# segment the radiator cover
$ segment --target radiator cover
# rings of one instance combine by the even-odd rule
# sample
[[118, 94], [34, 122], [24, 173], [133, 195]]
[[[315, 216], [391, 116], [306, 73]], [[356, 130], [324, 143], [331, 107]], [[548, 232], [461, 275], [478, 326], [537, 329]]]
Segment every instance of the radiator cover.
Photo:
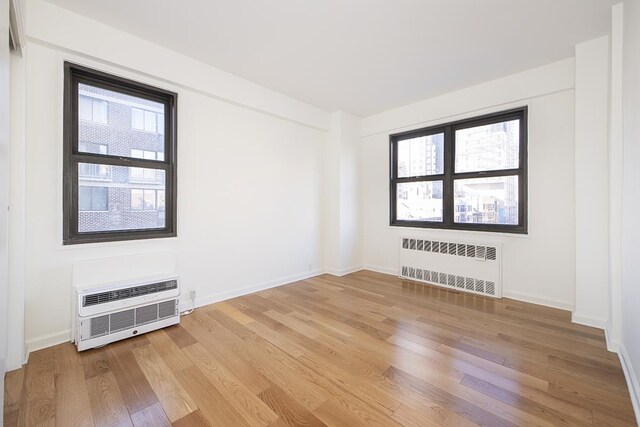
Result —
[[446, 288], [498, 298], [502, 297], [502, 244], [452, 239], [446, 239], [438, 240], [404, 236], [400, 240], [400, 268], [399, 277], [424, 282]]

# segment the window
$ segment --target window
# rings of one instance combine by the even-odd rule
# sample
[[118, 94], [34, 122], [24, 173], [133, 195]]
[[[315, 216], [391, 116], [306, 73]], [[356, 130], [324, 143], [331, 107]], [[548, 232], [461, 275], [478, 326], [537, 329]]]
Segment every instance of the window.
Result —
[[390, 135], [391, 155], [391, 175], [390, 196], [391, 226], [401, 226], [522, 233], [527, 233], [526, 179], [527, 155], [527, 107], [519, 109], [394, 135]]
[[[65, 62], [64, 137], [64, 205], [63, 243], [68, 244], [165, 237], [176, 236], [176, 167], [175, 163], [176, 143], [176, 94]], [[137, 110], [130, 105], [143, 105], [143, 126], [154, 126], [153, 134], [137, 132], [129, 121], [130, 111]], [[98, 127], [92, 124], [97, 121], [107, 126]], [[146, 113], [152, 111], [153, 117], [147, 120]], [[158, 132], [158, 126], [162, 126], [162, 132]]]
[[163, 134], [164, 132], [164, 114], [137, 108], [131, 108], [131, 128], [134, 129]]
[[103, 100], [80, 94], [79, 98], [78, 107], [78, 115], [81, 120], [91, 121], [105, 124], [108, 123], [108, 101]]

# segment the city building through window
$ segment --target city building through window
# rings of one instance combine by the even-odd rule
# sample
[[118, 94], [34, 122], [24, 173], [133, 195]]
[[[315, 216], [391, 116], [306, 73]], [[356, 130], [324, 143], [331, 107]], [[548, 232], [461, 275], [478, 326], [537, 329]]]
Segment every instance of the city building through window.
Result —
[[514, 110], [432, 127], [391, 135], [390, 140], [391, 147], [390, 202], [391, 225], [402, 226], [523, 233], [527, 232], [526, 182], [527, 150], [527, 108]]
[[65, 62], [64, 157], [64, 244], [83, 243], [146, 238], [171, 237], [176, 235], [176, 94], [167, 91]]

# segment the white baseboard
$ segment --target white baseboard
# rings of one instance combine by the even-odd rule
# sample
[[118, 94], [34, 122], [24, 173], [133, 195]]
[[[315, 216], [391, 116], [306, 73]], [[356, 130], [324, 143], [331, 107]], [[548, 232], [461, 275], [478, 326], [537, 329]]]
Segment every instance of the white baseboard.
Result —
[[572, 315], [572, 322], [578, 324], [592, 327], [605, 330], [607, 325], [607, 320], [597, 319], [582, 315], [574, 312]]
[[[200, 307], [237, 297], [276, 287], [323, 274], [325, 270], [316, 270], [266, 282], [263, 283], [229, 291], [221, 292], [201, 297], [197, 297], [195, 301], [195, 306]], [[192, 308], [188, 304], [181, 304], [180, 309], [181, 311]]]
[[503, 289], [502, 297], [507, 298], [514, 299], [520, 301], [536, 304], [559, 309], [571, 311], [573, 310], [573, 304], [561, 301], [553, 300], [540, 297], [536, 295], [522, 292], [505, 290]]
[[618, 354], [623, 370], [627, 383], [636, 418], [636, 422], [640, 425], [640, 384], [629, 355], [623, 343], [620, 343]]
[[365, 264], [362, 269], [367, 270], [368, 270], [380, 273], [392, 275], [397, 277], [399, 275], [399, 271], [397, 269], [393, 269], [386, 267], [381, 267], [373, 265], [367, 264]]
[[27, 341], [27, 351], [25, 363], [28, 361], [29, 355], [32, 352], [46, 348], [66, 342], [71, 342], [71, 331], [72, 330], [68, 329], [64, 331], [46, 335], [35, 338]]
[[619, 353], [619, 342], [613, 338], [611, 334], [609, 329], [609, 325], [607, 325], [607, 326], [604, 330], [605, 334], [605, 338], [608, 351], [616, 353]]
[[356, 265], [358, 266], [353, 266], [341, 269], [336, 269], [328, 268], [326, 269], [326, 273], [336, 276], [342, 276], [359, 271], [363, 269], [363, 265]]

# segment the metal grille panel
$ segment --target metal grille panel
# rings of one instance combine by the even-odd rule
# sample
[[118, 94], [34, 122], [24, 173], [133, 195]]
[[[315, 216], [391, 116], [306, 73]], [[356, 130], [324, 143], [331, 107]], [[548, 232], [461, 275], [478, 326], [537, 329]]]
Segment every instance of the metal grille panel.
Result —
[[123, 311], [110, 314], [110, 331], [111, 333], [130, 328], [134, 326], [135, 322], [135, 310], [133, 309]]
[[155, 321], [158, 319], [158, 303], [150, 305], [141, 307], [136, 309], [136, 320], [135, 324], [137, 326]]
[[90, 336], [91, 338], [107, 334], [109, 331], [109, 315], [102, 315], [104, 316], [95, 317], [90, 320]]
[[159, 319], [162, 319], [173, 316], [177, 314], [177, 300], [171, 300], [169, 301], [162, 302], [158, 304], [158, 315]]

